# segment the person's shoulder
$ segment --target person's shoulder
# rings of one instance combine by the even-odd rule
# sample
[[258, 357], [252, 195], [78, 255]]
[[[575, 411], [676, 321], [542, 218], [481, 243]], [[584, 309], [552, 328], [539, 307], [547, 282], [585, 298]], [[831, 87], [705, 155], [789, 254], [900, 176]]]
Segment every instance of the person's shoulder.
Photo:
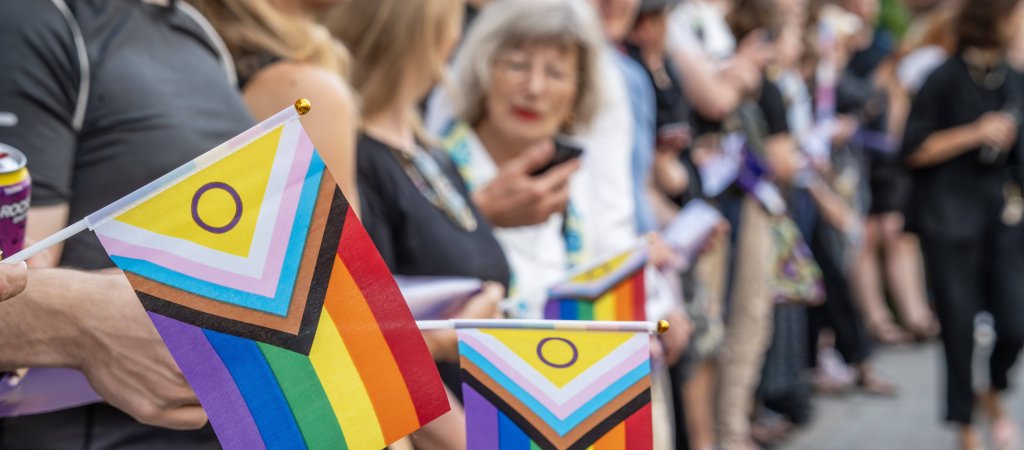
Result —
[[332, 91], [345, 91], [346, 95], [348, 91], [340, 75], [315, 64], [284, 60], [279, 60], [262, 68], [253, 77], [251, 82], [258, 87], [267, 87], [277, 89], [291, 85], [307, 86], [311, 88], [317, 88]]
[[51, 22], [59, 23], [63, 21], [62, 14], [56, 3], [49, 1], [27, 0], [8, 0], [0, 3], [0, 24], [4, 25], [3, 31], [6, 32], [12, 29], [20, 29], [26, 26], [35, 26], [39, 24]]
[[[0, 42], [4, 42], [5, 51], [0, 54], [11, 54], [10, 48], [21, 44], [46, 45], [62, 42], [73, 46], [73, 36], [69, 22], [74, 20], [69, 9], [61, 10], [56, 3], [50, 1], [30, 0], [7, 0], [0, 2]], [[60, 4], [67, 8], [62, 1]]]
[[287, 104], [299, 98], [309, 98], [318, 109], [327, 109], [332, 113], [343, 113], [348, 116], [355, 116], [354, 106], [355, 102], [353, 94], [339, 74], [313, 64], [281, 60], [268, 65], [254, 74], [246, 85], [244, 90], [247, 97], [256, 96], [280, 103]]
[[243, 95], [251, 109], [268, 112], [276, 111], [300, 98], [309, 99], [316, 114], [314, 122], [323, 122], [323, 118], [330, 118], [331, 123], [354, 123], [359, 119], [354, 94], [339, 74], [316, 65], [308, 63], [281, 60], [270, 64], [256, 72], [244, 86]]
[[929, 78], [938, 79], [949, 79], [961, 75], [966, 74], [966, 65], [957, 55], [947, 56], [947, 57], [935, 67]]
[[919, 92], [932, 92], [938, 90], [944, 90], [952, 88], [960, 84], [962, 78], [966, 76], [966, 68], [963, 62], [957, 56], [950, 56], [934, 68], [924, 79]]

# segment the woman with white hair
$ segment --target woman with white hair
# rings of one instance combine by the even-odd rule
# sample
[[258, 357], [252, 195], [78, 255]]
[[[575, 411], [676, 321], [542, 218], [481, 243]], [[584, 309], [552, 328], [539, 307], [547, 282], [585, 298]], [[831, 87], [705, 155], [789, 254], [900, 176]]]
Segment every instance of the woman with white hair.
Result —
[[542, 316], [547, 287], [562, 278], [570, 266], [583, 261], [585, 253], [579, 213], [581, 197], [571, 193], [581, 174], [566, 176], [580, 168], [576, 158], [580, 149], [572, 144], [569, 135], [590, 123], [600, 104], [598, 59], [604, 44], [597, 18], [586, 4], [576, 0], [521, 0], [494, 3], [483, 9], [464, 40], [454, 68], [455, 85], [459, 90], [453, 101], [457, 119], [444, 126], [442, 142], [471, 191], [478, 190], [492, 182], [501, 172], [524, 171], [543, 189], [552, 188], [547, 184], [570, 183], [570, 189], [561, 189], [564, 195], [546, 197], [543, 201], [558, 203], [551, 214], [534, 225], [496, 228], [495, 233], [509, 261], [513, 275], [511, 298], [519, 299], [511, 312], [513, 316], [535, 318]]

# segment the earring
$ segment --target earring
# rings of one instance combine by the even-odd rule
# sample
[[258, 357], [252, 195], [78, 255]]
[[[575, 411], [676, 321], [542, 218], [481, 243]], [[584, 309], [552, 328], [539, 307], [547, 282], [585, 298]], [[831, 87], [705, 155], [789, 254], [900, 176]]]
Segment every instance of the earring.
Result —
[[577, 120], [577, 115], [575, 111], [572, 111], [569, 115], [563, 122], [563, 129], [568, 130], [573, 129], [576, 124]]

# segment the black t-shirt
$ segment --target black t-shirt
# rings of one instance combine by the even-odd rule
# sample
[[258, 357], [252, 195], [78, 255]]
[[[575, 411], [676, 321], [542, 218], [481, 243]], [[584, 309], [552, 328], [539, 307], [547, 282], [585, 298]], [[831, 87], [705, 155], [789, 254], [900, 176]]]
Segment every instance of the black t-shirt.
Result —
[[742, 132], [748, 147], [758, 158], [765, 158], [765, 141], [768, 137], [789, 132], [786, 106], [780, 89], [764, 76], [760, 91], [756, 99], [743, 102], [734, 113], [734, 120], [737, 131]]
[[[0, 127], [0, 141], [25, 152], [33, 182], [33, 206], [70, 204], [70, 222], [76, 221], [201, 154], [249, 127], [253, 122], [225, 71], [212, 40], [202, 29], [192, 9], [178, 1], [168, 7], [146, 4], [137, 0], [0, 1], [0, 110], [17, 125]], [[175, 431], [143, 425], [111, 406], [98, 404], [49, 413], [0, 420], [0, 448], [113, 448], [154, 450], [184, 448], [211, 449], [220, 447], [209, 426], [199, 431]], [[93, 233], [84, 231], [66, 242], [61, 264], [89, 270], [113, 266]], [[73, 30], [80, 31], [86, 56], [80, 61]], [[68, 17], [55, 5], [66, 3]]]
[[[509, 285], [510, 271], [506, 258], [489, 225], [476, 208], [469, 202], [479, 226], [473, 231], [467, 231], [453, 221], [441, 210], [422, 195], [388, 145], [362, 134], [357, 142], [358, 183], [362, 200], [362, 223], [388, 266], [394, 274], [418, 276], [450, 276], [471, 277]], [[468, 191], [450, 161], [435, 154], [435, 158], [450, 181], [468, 201]]]
[[[914, 186], [907, 207], [907, 228], [930, 237], [956, 240], [972, 240], [979, 237], [1000, 218], [1003, 202], [1003, 182], [1007, 174], [1007, 164], [1016, 163], [1020, 138], [1006, 163], [991, 165], [982, 163], [979, 158], [979, 147], [936, 165], [911, 170]], [[915, 153], [932, 133], [971, 123], [987, 112], [1002, 110], [1010, 97], [1020, 98], [1024, 81], [1020, 73], [1008, 67], [1005, 80], [998, 88], [990, 90], [977, 85], [970, 75], [967, 64], [960, 55], [954, 55], [932, 73], [914, 98], [904, 134], [902, 152], [905, 158]]]
[[789, 132], [787, 116], [787, 110], [783, 95], [777, 85], [765, 76], [762, 81], [762, 85], [757, 104], [764, 116], [766, 127], [766, 137]]
[[[135, 0], [66, 0], [72, 17], [65, 17], [52, 1], [0, 1], [0, 111], [17, 116], [17, 126], [0, 128], [0, 141], [25, 152], [33, 182], [32, 206], [68, 203], [73, 223], [212, 148], [249, 127], [254, 122], [227, 76], [211, 37], [205, 33], [186, 5], [158, 6]], [[86, 269], [98, 269], [113, 266], [94, 234], [85, 231], [66, 241], [61, 264]], [[80, 61], [72, 26], [81, 30], [87, 56], [87, 70]], [[75, 112], [81, 100], [85, 105], [79, 128]]]

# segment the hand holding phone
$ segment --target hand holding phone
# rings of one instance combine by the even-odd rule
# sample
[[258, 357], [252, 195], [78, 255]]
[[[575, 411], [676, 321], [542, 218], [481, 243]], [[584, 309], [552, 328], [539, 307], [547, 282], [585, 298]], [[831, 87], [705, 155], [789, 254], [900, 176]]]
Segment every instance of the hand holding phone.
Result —
[[555, 139], [555, 151], [550, 161], [544, 165], [534, 170], [530, 175], [535, 177], [543, 174], [555, 167], [559, 165], [578, 158], [583, 155], [583, 150], [577, 146]]
[[494, 225], [500, 227], [513, 227], [533, 225], [546, 221], [552, 214], [564, 212], [569, 199], [569, 182], [572, 175], [579, 168], [578, 157], [582, 154], [582, 150], [565, 144], [557, 145], [549, 141], [528, 150], [501, 165], [495, 177], [488, 183], [476, 189], [472, 194], [473, 201], [485, 217]]

